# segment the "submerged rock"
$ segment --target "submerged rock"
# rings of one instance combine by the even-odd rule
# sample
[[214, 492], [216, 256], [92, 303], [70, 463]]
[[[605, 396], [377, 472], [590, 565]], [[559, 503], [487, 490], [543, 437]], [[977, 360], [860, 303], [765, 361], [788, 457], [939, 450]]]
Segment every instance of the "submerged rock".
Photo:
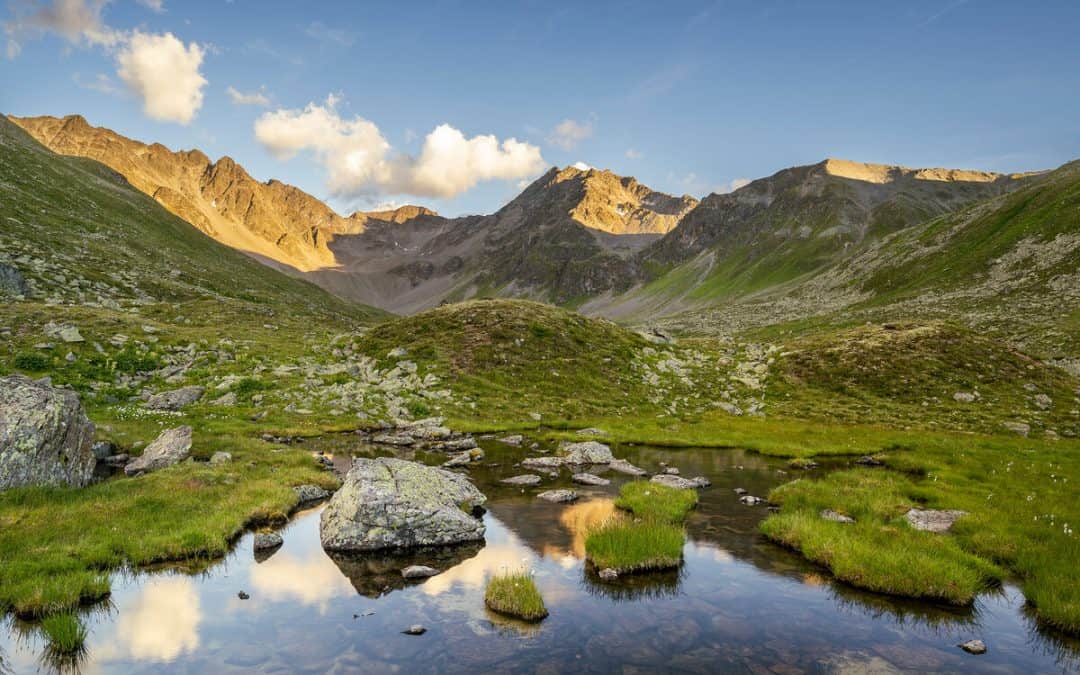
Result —
[[579, 473], [573, 475], [572, 478], [573, 482], [585, 485], [596, 486], [605, 486], [610, 484], [610, 480], [588, 473]]
[[648, 472], [638, 467], [623, 459], [617, 459], [607, 464], [609, 468], [620, 473], [635, 476], [645, 476]]
[[384, 457], [375, 459], [356, 459], [343, 484], [321, 515], [320, 536], [323, 548], [335, 551], [373, 551], [382, 549], [440, 545], [480, 540], [485, 534], [484, 524], [474, 514], [486, 501], [486, 497], [462, 475], [410, 461]]
[[524, 441], [524, 437], [520, 434], [507, 436], [499, 439], [498, 440], [502, 443], [514, 446], [521, 446]]
[[522, 460], [521, 467], [544, 469], [557, 469], [563, 466], [564, 462], [563, 458], [559, 457], [531, 457]]
[[911, 509], [905, 514], [905, 518], [912, 527], [919, 530], [941, 533], [949, 530], [956, 521], [968, 513], [958, 510], [929, 510]]
[[142, 455], [131, 460], [124, 466], [124, 472], [129, 476], [156, 471], [179, 463], [189, 456], [192, 443], [192, 428], [186, 425], [164, 431], [143, 451]]
[[567, 464], [607, 464], [615, 460], [611, 452], [610, 447], [596, 441], [587, 441], [574, 443], [564, 443], [560, 448], [560, 453]]
[[985, 644], [982, 640], [976, 639], [972, 639], [957, 645], [962, 649], [967, 652], [972, 654], [979, 655], [986, 653], [987, 649]]
[[538, 485], [542, 480], [540, 476], [533, 474], [526, 474], [504, 479], [501, 479], [499, 482], [506, 485], [525, 486], [531, 486]]
[[154, 394], [143, 406], [149, 409], [175, 411], [192, 404], [201, 399], [206, 389], [200, 386], [188, 386], [176, 390]]
[[705, 488], [711, 485], [711, 481], [704, 477], [700, 476], [688, 479], [683, 477], [667, 474], [659, 474], [652, 477], [649, 482], [651, 482], [679, 489]]
[[56, 388], [43, 381], [35, 381], [19, 375], [0, 378], [0, 490], [27, 485], [63, 485], [84, 486], [91, 480], [96, 460], [92, 448], [95, 429], [87, 417], [76, 393], [71, 390]]
[[576, 491], [567, 489], [558, 489], [543, 492], [537, 495], [538, 499], [554, 503], [567, 503], [575, 501], [580, 497]]

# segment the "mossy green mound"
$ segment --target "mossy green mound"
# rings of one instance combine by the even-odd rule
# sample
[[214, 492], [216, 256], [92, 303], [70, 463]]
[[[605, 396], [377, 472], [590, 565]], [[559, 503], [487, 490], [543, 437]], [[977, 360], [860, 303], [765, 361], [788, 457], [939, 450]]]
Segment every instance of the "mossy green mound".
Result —
[[517, 572], [498, 575], [489, 580], [485, 593], [485, 603], [487, 607], [498, 613], [527, 621], [539, 621], [548, 616], [548, 611], [541, 595], [531, 575], [525, 572]]

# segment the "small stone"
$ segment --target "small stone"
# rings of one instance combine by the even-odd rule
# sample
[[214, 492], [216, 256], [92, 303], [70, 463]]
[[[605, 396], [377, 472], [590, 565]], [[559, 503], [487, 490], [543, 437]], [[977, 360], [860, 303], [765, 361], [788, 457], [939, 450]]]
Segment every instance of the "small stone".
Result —
[[820, 517], [826, 520], [841, 523], [847, 523], [845, 524], [855, 523], [856, 521], [852, 518], [830, 509], [826, 509], [820, 512]]
[[524, 459], [521, 463], [521, 466], [526, 468], [547, 469], [556, 469], [561, 467], [565, 463], [562, 457], [532, 457]]
[[929, 510], [911, 509], [905, 515], [905, 519], [914, 529], [939, 533], [948, 531], [956, 521], [968, 513], [958, 510]]
[[402, 630], [403, 634], [415, 636], [423, 635], [427, 629], [421, 625], [417, 624], [411, 626], [407, 629], [403, 631]]
[[979, 655], [986, 653], [987, 649], [985, 644], [982, 640], [976, 639], [972, 639], [957, 645], [962, 649], [967, 652], [972, 654]]
[[742, 496], [748, 494], [748, 490], [741, 488], [734, 488], [734, 492], [738, 495]]
[[257, 533], [254, 537], [253, 546], [256, 551], [275, 549], [283, 544], [283, 539], [278, 533]]
[[604, 568], [598, 573], [599, 579], [606, 581], [611, 581], [615, 580], [619, 577], [617, 570], [610, 568]]
[[867, 455], [868, 456], [863, 456], [856, 460], [855, 461], [856, 464], [864, 466], [878, 467], [883, 465], [883, 463], [875, 457]]
[[680, 470], [676, 467], [669, 467], [664, 470], [664, 474], [670, 475], [674, 475], [676, 476], [680, 474]]
[[238, 594], [238, 598], [241, 600], [246, 600], [250, 598], [250, 595], [245, 592], [246, 591], [241, 590]]
[[1004, 422], [1003, 425], [1006, 429], [1023, 437], [1027, 437], [1029, 435], [1031, 428], [1029, 424], [1022, 422]]
[[542, 480], [540, 476], [533, 474], [526, 474], [500, 480], [500, 483], [508, 485], [523, 486], [531, 486], [538, 485]]
[[218, 451], [212, 455], [209, 461], [210, 465], [221, 465], [232, 461], [232, 456], [230, 452]]
[[580, 473], [572, 475], [572, 481], [580, 484], [594, 486], [606, 486], [610, 484], [610, 480], [588, 473]]
[[508, 436], [498, 439], [502, 443], [518, 447], [522, 445], [524, 441], [524, 437], [521, 434]]
[[645, 476], [648, 472], [638, 467], [623, 459], [616, 459], [608, 464], [609, 469], [625, 474], [635, 476]]
[[574, 490], [562, 489], [544, 491], [536, 496], [539, 499], [554, 503], [569, 503], [577, 500], [580, 496]]
[[688, 479], [683, 477], [666, 474], [661, 474], [651, 477], [650, 482], [660, 484], [679, 489], [703, 488], [711, 485], [711, 481], [704, 477], [700, 476]]
[[62, 328], [58, 331], [57, 336], [61, 340], [66, 343], [79, 343], [84, 342], [84, 339], [77, 328], [72, 326], [67, 326]]
[[1049, 410], [1053, 404], [1052, 398], [1045, 394], [1041, 393], [1034, 396], [1033, 401], [1036, 407], [1042, 410]]
[[766, 500], [755, 496], [749, 495], [745, 495], [740, 498], [740, 502], [745, 505], [753, 506], [763, 504]]
[[440, 573], [437, 569], [428, 566], [420, 565], [412, 565], [401, 570], [402, 576], [406, 579], [421, 579], [434, 576]]
[[304, 503], [317, 501], [329, 498], [331, 494], [329, 491], [316, 485], [308, 484], [296, 486], [292, 488], [297, 495], [300, 503]]
[[969, 392], [956, 392], [953, 394], [953, 398], [956, 402], [963, 403], [971, 403], [975, 402], [978, 398], [978, 394]]

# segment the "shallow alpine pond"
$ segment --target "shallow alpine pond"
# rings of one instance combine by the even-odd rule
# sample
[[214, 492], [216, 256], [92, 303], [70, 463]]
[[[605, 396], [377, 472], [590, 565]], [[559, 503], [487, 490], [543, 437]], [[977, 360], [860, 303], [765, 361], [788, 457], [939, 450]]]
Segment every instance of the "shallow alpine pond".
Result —
[[[499, 485], [498, 479], [529, 472], [514, 466], [528, 451], [493, 441], [481, 441], [487, 456], [467, 471], [488, 498], [485, 543], [414, 556], [329, 557], [319, 545], [319, 507], [300, 512], [280, 531], [285, 544], [267, 557], [253, 555], [252, 534], [240, 538], [231, 554], [196, 573], [171, 569], [116, 575], [110, 600], [82, 612], [89, 632], [85, 654], [67, 662], [50, 659], [38, 627], [6, 617], [0, 639], [0, 670], [18, 673], [57, 670], [91, 673], [561, 672], [751, 672], [758, 673], [847, 672], [1071, 672], [1080, 668], [1080, 642], [1038, 629], [1025, 610], [1022, 593], [1011, 585], [980, 597], [971, 608], [954, 608], [860, 592], [830, 580], [826, 573], [763, 539], [756, 530], [767, 509], [740, 504], [735, 487], [759, 496], [795, 476], [784, 462], [737, 450], [617, 447], [614, 454], [654, 473], [673, 465], [685, 476], [703, 475], [711, 479], [688, 523], [681, 570], [601, 582], [583, 561], [585, 531], [613, 513], [612, 499], [629, 476], [593, 470], [612, 480], [607, 487], [572, 485], [568, 471], [528, 488]], [[533, 625], [507, 619], [484, 608], [484, 586], [490, 576], [506, 570], [530, 570], [551, 615]], [[392, 455], [439, 464], [446, 456], [361, 445], [347, 435], [307, 441], [305, 447], [330, 453], [337, 468], [348, 468], [351, 455]], [[575, 489], [582, 497], [572, 504], [553, 504], [534, 498], [536, 493], [558, 487]], [[417, 562], [445, 571], [425, 580], [405, 582], [399, 570]], [[956, 647], [972, 637], [985, 641], [989, 652], [975, 657]], [[427, 631], [415, 637], [402, 632], [418, 623]]]

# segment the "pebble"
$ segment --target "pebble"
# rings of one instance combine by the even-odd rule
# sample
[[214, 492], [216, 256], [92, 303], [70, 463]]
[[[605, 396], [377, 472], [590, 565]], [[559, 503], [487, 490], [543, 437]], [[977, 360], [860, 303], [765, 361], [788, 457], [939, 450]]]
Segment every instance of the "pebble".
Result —
[[423, 626], [419, 624], [410, 626], [410, 627], [402, 632], [407, 635], [412, 635], [417, 636], [421, 635], [425, 633], [427, 629]]

